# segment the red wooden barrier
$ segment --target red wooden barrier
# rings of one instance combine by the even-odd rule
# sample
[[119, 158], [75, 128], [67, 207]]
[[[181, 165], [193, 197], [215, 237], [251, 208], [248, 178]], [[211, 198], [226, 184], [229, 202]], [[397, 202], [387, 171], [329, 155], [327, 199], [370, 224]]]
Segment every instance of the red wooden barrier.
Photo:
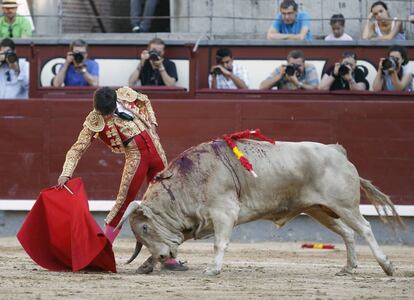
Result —
[[[414, 204], [414, 193], [412, 186], [414, 175], [414, 103], [409, 100], [413, 97], [407, 94], [339, 93], [334, 96], [329, 93], [250, 93], [229, 93], [223, 94], [200, 91], [195, 99], [158, 99], [152, 101], [160, 124], [159, 132], [169, 160], [190, 146], [222, 135], [249, 128], [261, 128], [264, 134], [277, 140], [300, 141], [304, 140], [331, 143], [339, 142], [347, 149], [349, 158], [354, 162], [363, 177], [371, 180], [385, 192], [391, 195], [396, 204]], [[0, 199], [34, 199], [43, 187], [55, 184], [63, 163], [65, 153], [75, 140], [84, 120], [92, 105], [90, 100], [69, 99], [55, 100], [0, 101], [0, 124], [2, 143], [0, 150]], [[84, 177], [86, 188], [91, 199], [114, 199], [120, 179], [124, 156], [113, 154], [98, 140], [91, 147], [78, 166], [75, 175]]]

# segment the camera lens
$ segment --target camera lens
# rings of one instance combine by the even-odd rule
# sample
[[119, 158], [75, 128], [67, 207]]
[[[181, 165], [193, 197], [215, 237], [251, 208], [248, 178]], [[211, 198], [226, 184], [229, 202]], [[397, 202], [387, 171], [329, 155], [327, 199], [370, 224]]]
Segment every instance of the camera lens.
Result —
[[382, 64], [382, 68], [385, 70], [391, 69], [395, 69], [396, 67], [396, 63], [394, 59], [392, 58], [387, 58], [383, 60]]
[[80, 53], [75, 53], [73, 54], [74, 60], [77, 64], [78, 64], [82, 63], [84, 59], [84, 56]]
[[6, 58], [7, 62], [11, 64], [16, 63], [18, 59], [17, 55], [13, 52], [9, 52], [7, 53], [6, 54]]
[[151, 50], [150, 52], [149, 50], [149, 59], [155, 61], [159, 60], [160, 58], [160, 52], [159, 52], [155, 50]]
[[285, 71], [285, 73], [289, 76], [293, 76], [295, 73], [296, 72], [296, 68], [295, 67], [291, 65], [287, 65]]
[[338, 74], [341, 76], [343, 76], [349, 73], [349, 69], [346, 65], [342, 64], [342, 66], [341, 64], [338, 70]]
[[221, 69], [217, 67], [217, 68], [214, 69], [213, 72], [214, 75], [221, 75], [222, 73]]

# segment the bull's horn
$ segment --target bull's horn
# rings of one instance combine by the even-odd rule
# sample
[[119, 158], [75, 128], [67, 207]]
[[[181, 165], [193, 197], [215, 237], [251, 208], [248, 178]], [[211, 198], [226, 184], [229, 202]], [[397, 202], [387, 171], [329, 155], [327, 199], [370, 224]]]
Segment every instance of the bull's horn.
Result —
[[138, 255], [140, 252], [143, 245], [141, 245], [143, 244], [137, 241], [136, 244], [136, 245], [133, 255], [131, 257], [126, 263], [127, 264], [131, 263]]
[[120, 221], [117, 225], [114, 230], [118, 230], [128, 218], [140, 205], [140, 202], [136, 201], [132, 201], [134, 202], [131, 202], [125, 212]]

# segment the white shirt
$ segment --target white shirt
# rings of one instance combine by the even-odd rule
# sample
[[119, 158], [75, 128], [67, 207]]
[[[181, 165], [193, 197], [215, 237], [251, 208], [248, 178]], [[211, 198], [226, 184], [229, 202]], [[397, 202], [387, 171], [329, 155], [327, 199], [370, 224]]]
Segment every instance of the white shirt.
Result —
[[337, 38], [332, 34], [334, 33], [329, 34], [329, 35], [325, 37], [325, 41], [350, 41], [354, 39], [346, 33], [344, 33], [341, 37]]
[[0, 99], [28, 99], [29, 83], [29, 65], [27, 61], [23, 59], [19, 59], [19, 64], [20, 72], [18, 76], [16, 75], [15, 71], [10, 69], [7, 63], [3, 63], [0, 67]]
[[[247, 70], [245, 67], [237, 63], [234, 63], [232, 73], [237, 77], [244, 81], [244, 82], [248, 88], [249, 86], [249, 78]], [[223, 75], [216, 75], [217, 89], [238, 89], [236, 85], [234, 83], [230, 78], [228, 79]], [[209, 88], [211, 88], [212, 84], [212, 75], [209, 75]]]

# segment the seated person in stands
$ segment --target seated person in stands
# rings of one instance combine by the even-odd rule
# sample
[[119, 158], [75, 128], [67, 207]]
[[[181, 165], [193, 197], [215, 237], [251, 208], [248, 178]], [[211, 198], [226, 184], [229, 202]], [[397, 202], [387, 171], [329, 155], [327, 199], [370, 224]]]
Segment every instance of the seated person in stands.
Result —
[[342, 56], [342, 60], [334, 65], [325, 70], [324, 74], [321, 81], [319, 85], [319, 90], [356, 90], [354, 91], [369, 90], [369, 84], [366, 79], [367, 71], [361, 67], [356, 65], [356, 54], [351, 52], [344, 52]]
[[371, 40], [405, 40], [406, 38], [404, 34], [402, 22], [390, 16], [387, 5], [381, 1], [377, 1], [372, 4], [362, 35], [362, 39]]
[[413, 78], [413, 74], [406, 67], [408, 62], [407, 51], [404, 47], [396, 45], [389, 48], [387, 58], [381, 58], [379, 63], [378, 68], [377, 74], [373, 83], [373, 91], [405, 91], [410, 90]]
[[248, 89], [249, 80], [248, 77], [247, 69], [243, 66], [233, 61], [233, 56], [231, 50], [227, 48], [219, 48], [216, 52], [216, 65], [212, 66], [210, 70], [209, 81], [209, 88], [216, 89]]
[[310, 16], [305, 12], [298, 12], [298, 7], [297, 3], [293, 0], [283, 0], [280, 5], [280, 14], [276, 18], [272, 25], [268, 30], [267, 35], [267, 39], [272, 40], [312, 40], [312, 36], [310, 30]]
[[292, 50], [287, 57], [287, 64], [279, 67], [273, 72], [272, 72], [268, 78], [261, 82], [260, 89], [272, 89], [273, 87], [277, 87], [277, 89], [292, 90], [302, 89], [309, 90], [318, 89], [319, 78], [315, 65], [305, 62], [305, 58], [303, 52], [299, 50]]
[[332, 33], [328, 35], [325, 37], [325, 41], [349, 41], [354, 39], [346, 33], [345, 32], [345, 19], [343, 15], [341, 14], [335, 14], [331, 17], [330, 21], [330, 25], [332, 29]]
[[409, 15], [408, 20], [410, 23], [414, 23], [414, 12], [411, 12], [410, 17]]
[[80, 39], [73, 41], [70, 45], [69, 53], [67, 51], [66, 59], [64, 63], [57, 74], [53, 79], [52, 83], [54, 87], [69, 86], [98, 86], [99, 70], [99, 65], [94, 60], [88, 59], [88, 54], [87, 50], [88, 46], [86, 42]]
[[5, 38], [0, 43], [0, 99], [28, 99], [29, 81], [29, 64], [24, 60], [19, 60], [16, 53], [15, 44], [11, 39]]
[[139, 80], [142, 86], [175, 86], [178, 79], [175, 63], [164, 57], [165, 49], [165, 44], [163, 40], [159, 38], [155, 38], [150, 41], [146, 50], [142, 51], [140, 58], [140, 61], [136, 69], [129, 77], [129, 86], [136, 86]]

